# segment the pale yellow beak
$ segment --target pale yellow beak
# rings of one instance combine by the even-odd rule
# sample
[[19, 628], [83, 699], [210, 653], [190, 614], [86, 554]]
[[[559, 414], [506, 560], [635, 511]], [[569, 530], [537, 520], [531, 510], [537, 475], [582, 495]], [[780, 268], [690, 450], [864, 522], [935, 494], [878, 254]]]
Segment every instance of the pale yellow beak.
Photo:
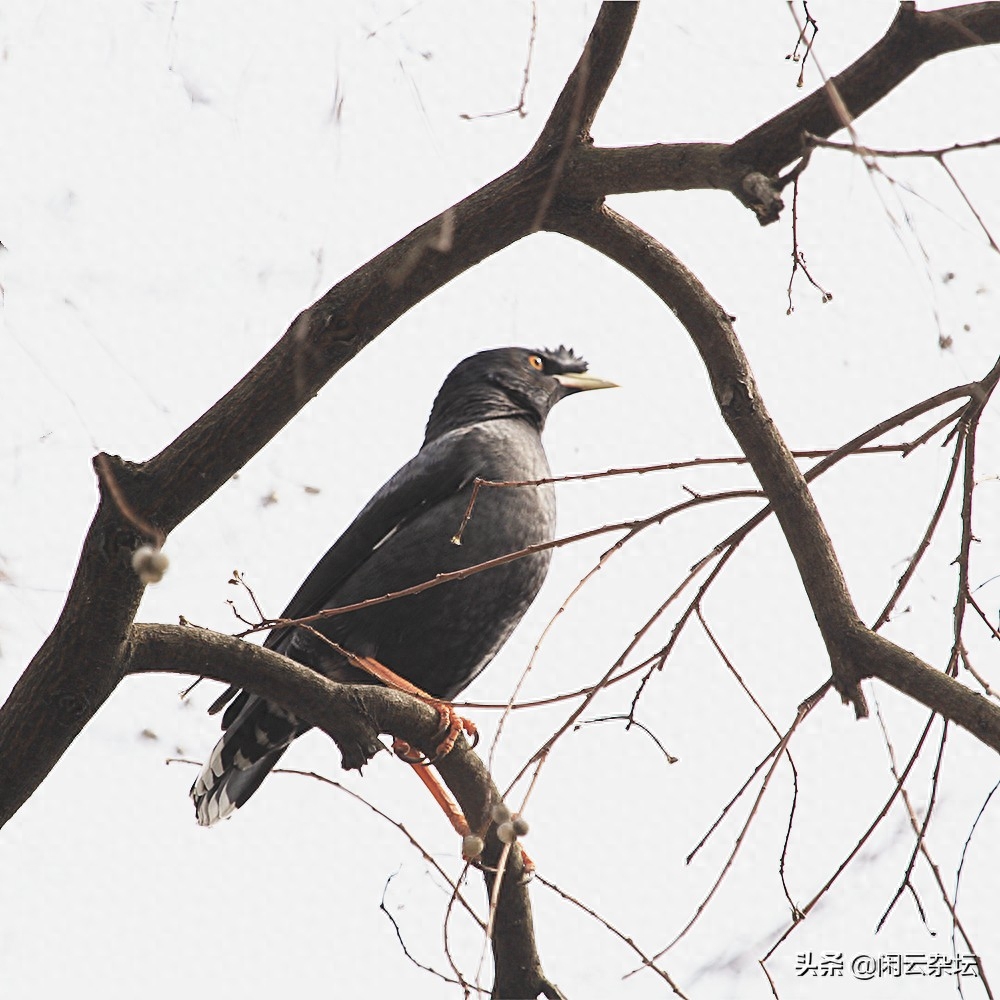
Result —
[[553, 376], [562, 386], [573, 391], [584, 391], [596, 389], [619, 387], [617, 383], [595, 377], [585, 373], [562, 373]]

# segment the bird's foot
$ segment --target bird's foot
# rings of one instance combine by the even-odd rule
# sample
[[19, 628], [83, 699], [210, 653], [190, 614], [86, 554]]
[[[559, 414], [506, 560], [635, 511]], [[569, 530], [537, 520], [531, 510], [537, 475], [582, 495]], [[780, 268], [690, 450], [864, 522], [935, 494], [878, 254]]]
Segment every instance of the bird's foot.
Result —
[[459, 715], [449, 703], [432, 699], [428, 699], [439, 714], [441, 725], [434, 737], [435, 752], [429, 757], [401, 739], [394, 739], [392, 747], [394, 753], [408, 764], [415, 765], [431, 765], [443, 758], [452, 750], [460, 734], [464, 733], [470, 738], [473, 749], [477, 744], [479, 739], [478, 729], [472, 721]]
[[345, 651], [352, 665], [369, 673], [387, 686], [415, 696], [428, 703], [438, 711], [442, 725], [434, 737], [436, 750], [431, 757], [426, 758], [403, 741], [394, 740], [393, 751], [408, 763], [423, 763], [432, 764], [444, 757], [452, 750], [459, 734], [464, 732], [471, 738], [473, 748], [478, 744], [478, 731], [474, 723], [458, 714], [450, 703], [437, 699], [389, 669], [374, 658], [350, 654]]
[[470, 739], [472, 749], [478, 744], [479, 738], [478, 729], [472, 721], [458, 714], [450, 704], [446, 702], [433, 700], [432, 705], [437, 709], [441, 723], [441, 727], [434, 737], [436, 748], [434, 755], [427, 762], [434, 763], [448, 754], [453, 748], [460, 734], [464, 732]]

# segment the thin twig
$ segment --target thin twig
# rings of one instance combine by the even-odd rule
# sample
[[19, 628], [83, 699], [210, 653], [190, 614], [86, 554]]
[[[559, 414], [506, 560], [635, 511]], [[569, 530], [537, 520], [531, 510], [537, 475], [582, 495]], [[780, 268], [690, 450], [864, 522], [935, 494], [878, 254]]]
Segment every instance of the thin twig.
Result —
[[935, 509], [917, 548], [911, 556], [905, 569], [888, 601], [872, 626], [872, 631], [878, 631], [888, 620], [895, 606], [912, 578], [934, 535], [954, 485], [964, 442], [962, 436], [959, 435], [944, 486]]
[[[937, 793], [941, 765], [947, 732], [947, 720], [945, 720], [934, 769], [931, 787], [931, 797], [922, 822], [918, 820], [916, 811], [905, 786], [901, 786], [900, 797], [916, 837], [914, 845], [899, 887], [877, 923], [875, 933], [879, 932], [905, 890], [909, 888], [920, 911], [922, 919], [926, 922], [916, 889], [912, 884], [912, 873], [918, 854], [927, 847], [925, 839]], [[899, 777], [894, 747], [889, 736], [885, 720], [876, 701], [876, 712], [890, 760], [890, 770], [894, 779]]]
[[[688, 922], [676, 936], [663, 948], [653, 956], [653, 960], [658, 960], [688, 933], [700, 917], [719, 888], [733, 864], [752, 823], [775, 770], [783, 755], [792, 736], [802, 721], [809, 713], [817, 702], [808, 700], [800, 706], [794, 720], [777, 747], [771, 766], [766, 773], [746, 819], [737, 837], [734, 845], [721, 871], [710, 889]], [[627, 974], [626, 978], [641, 970], [637, 969]]]
[[619, 721], [626, 723], [626, 731], [635, 728], [645, 733], [655, 744], [664, 756], [669, 764], [676, 764], [680, 760], [670, 753], [661, 741], [647, 726], [635, 719], [625, 714], [617, 714], [609, 716], [603, 716], [578, 722], [573, 728], [574, 732], [590, 725]]
[[463, 113], [459, 115], [460, 119], [468, 121], [505, 116], [516, 112], [522, 120], [528, 115], [525, 106], [527, 89], [529, 84], [532, 61], [536, 39], [537, 29], [537, 0], [532, 0], [531, 11], [531, 25], [529, 37], [528, 48], [518, 102], [513, 107], [498, 111], [473, 114]]
[[[791, 254], [793, 265], [787, 289], [788, 306], [785, 315], [791, 315], [794, 311], [792, 293], [795, 276], [800, 268], [808, 280], [821, 294], [821, 302], [825, 304], [832, 300], [833, 295], [819, 284], [812, 275], [807, 265], [805, 256], [800, 247], [798, 236], [798, 215], [799, 171], [791, 177], [793, 185], [792, 220], [792, 233], [793, 245]], [[800, 164], [803, 168], [807, 161], [804, 157]]]
[[920, 158], [933, 159], [942, 169], [972, 214], [987, 239], [990, 246], [995, 252], [1000, 252], [1000, 248], [986, 224], [983, 218], [946, 162], [945, 157], [949, 154], [1000, 145], [1000, 136], [969, 143], [957, 143], [950, 146], [929, 150], [918, 149], [900, 150], [877, 149], [852, 143], [844, 143], [822, 138], [806, 131], [804, 139], [810, 146], [850, 152], [862, 156], [870, 171], [877, 168], [874, 162], [876, 158]]
[[[799, 26], [799, 31], [795, 46], [792, 52], [784, 58], [788, 60], [801, 63], [800, 70], [796, 84], [796, 88], [803, 88], [804, 82], [805, 66], [815, 41], [819, 28], [818, 22], [813, 18], [808, 9], [808, 4], [803, 0], [803, 8], [805, 16], [805, 24]], [[795, 15], [792, 0], [787, 1], [798, 26], [798, 19]], [[799, 55], [799, 46], [804, 46], [803, 55]], [[811, 28], [810, 38], [806, 41], [806, 33]]]
[[[961, 881], [967, 852], [977, 827], [995, 793], [1000, 789], [1000, 781], [998, 781], [987, 795], [971, 827], [964, 843], [956, 870], [955, 878], [954, 903], [957, 909]], [[955, 932], [958, 924], [953, 920], [951, 937], [952, 951], [955, 955], [956, 949]]]
[[[467, 985], [458, 979], [450, 977], [415, 958], [409, 950], [403, 937], [401, 929], [397, 921], [389, 911], [386, 905], [386, 897], [390, 883], [399, 874], [398, 870], [387, 877], [380, 902], [379, 908], [386, 916], [392, 925], [397, 937], [400, 946], [405, 956], [416, 967], [433, 975], [448, 983], [461, 986]], [[477, 991], [484, 995], [489, 992], [476, 987]]]
[[774, 943], [767, 953], [759, 960], [763, 963], [767, 961], [801, 922], [801, 916], [806, 916], [826, 893], [858, 854], [882, 821], [900, 792], [902, 786], [919, 756], [924, 742], [937, 713], [932, 712], [912, 754], [898, 781], [880, 811], [850, 852], [811, 900], [799, 911], [801, 915], [796, 917]]
[[[699, 605], [696, 612], [703, 629], [722, 661], [780, 741], [781, 732], [747, 685], [709, 626]], [[779, 861], [779, 877], [787, 900], [793, 912], [797, 912], [797, 905], [792, 898], [785, 877], [785, 864], [798, 801], [798, 774], [796, 765], [790, 751], [786, 748], [786, 754], [792, 774], [793, 793], [782, 851]]]
[[[521, 488], [573, 482], [579, 482], [630, 475], [643, 475], [663, 471], [671, 471], [697, 467], [724, 465], [746, 465], [750, 462], [744, 455], [686, 459], [672, 462], [622, 468], [612, 468], [604, 470], [527, 480], [493, 481], [478, 477], [474, 480], [469, 502], [458, 529], [452, 539], [453, 543], [460, 544], [481, 488]], [[905, 442], [905, 443], [863, 446], [851, 450], [850, 455], [876, 455], [896, 453], [906, 456], [919, 442]], [[795, 459], [825, 458], [834, 454], [839, 449], [800, 449], [790, 452]]]
[[459, 902], [481, 930], [486, 930], [486, 923], [478, 916], [462, 894], [458, 883], [450, 877], [433, 857], [409, 831], [402, 823], [394, 819], [365, 798], [341, 783], [326, 777], [316, 772], [290, 768], [275, 768], [273, 773], [289, 774], [312, 779], [333, 787], [343, 792], [366, 807], [402, 833], [411, 844], [447, 883]]
[[937, 159], [942, 156], [951, 153], [1000, 145], [1000, 136], [971, 143], [956, 143], [951, 146], [928, 150], [919, 149], [901, 150], [894, 150], [866, 147], [859, 147], [854, 144], [835, 141], [806, 132], [804, 136], [807, 143], [814, 146], [853, 153], [857, 154], [862, 148], [866, 154], [882, 158], [930, 158]]
[[[922, 920], [926, 924], [926, 918], [911, 878], [918, 851], [922, 854], [938, 886], [941, 897], [952, 919], [952, 943], [954, 952], [954, 935], [956, 930], [960, 933], [971, 954], [978, 954], [957, 913], [957, 883], [954, 900], [949, 894], [937, 864], [931, 856], [926, 840], [926, 834], [936, 799], [944, 750], [950, 723], [945, 718], [931, 782], [931, 796], [922, 822], [918, 821], [917, 816], [905, 788], [901, 785], [901, 796], [912, 828], [916, 836], [916, 841], [899, 889], [880, 919], [876, 928], [877, 934], [904, 890], [908, 888], [914, 898]], [[890, 759], [890, 768], [894, 777], [899, 780], [894, 749], [884, 720], [877, 706], [878, 717]], [[993, 994], [981, 962], [979, 966], [980, 977], [988, 997], [993, 1000]]]
[[663, 979], [677, 996], [685, 999], [686, 996], [665, 970], [661, 969], [655, 964], [655, 960], [648, 957], [635, 943], [632, 938], [626, 935], [603, 917], [578, 899], [543, 877], [536, 872], [534, 878], [538, 882], [581, 910], [598, 922], [635, 952], [642, 962], [644, 967], [648, 967]]

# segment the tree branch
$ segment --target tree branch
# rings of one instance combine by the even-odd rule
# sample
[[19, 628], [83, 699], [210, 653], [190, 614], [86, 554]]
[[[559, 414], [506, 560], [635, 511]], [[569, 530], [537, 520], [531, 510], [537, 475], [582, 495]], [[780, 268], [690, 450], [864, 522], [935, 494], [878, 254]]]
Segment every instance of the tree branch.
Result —
[[913, 0], [904, 0], [886, 33], [878, 42], [841, 73], [794, 105], [744, 136], [732, 145], [726, 157], [729, 163], [743, 162], [770, 176], [802, 155], [804, 129], [825, 139], [846, 126], [830, 96], [830, 88], [834, 88], [853, 120], [882, 100], [922, 65], [939, 55], [975, 46], [1000, 42], [1000, 4], [993, 2], [970, 4], [929, 12], [918, 11]]
[[[5, 771], [0, 787], [0, 827], [21, 807], [126, 674], [158, 649], [175, 664], [178, 644], [193, 656], [196, 670], [218, 677], [221, 669], [209, 662], [204, 633], [198, 635], [200, 655], [191, 648], [193, 632], [149, 632], [131, 628], [144, 587], [131, 566], [132, 555], [152, 529], [160, 542], [262, 448], [349, 360], [411, 307], [467, 269], [533, 231], [540, 208], [555, 190], [565, 157], [549, 155], [586, 132], [617, 69], [634, 20], [636, 4], [605, 3], [581, 59], [531, 154], [519, 165], [412, 232], [348, 276], [297, 317], [274, 347], [222, 398], [156, 456], [140, 465], [111, 456], [97, 456], [101, 501], [83, 545], [77, 570], [59, 619], [0, 710], [0, 755]], [[226, 646], [226, 658], [253, 670], [256, 683], [293, 709], [310, 684], [314, 701], [303, 715], [336, 734], [347, 766], [354, 766], [372, 750], [371, 698], [387, 713], [394, 702], [368, 692], [331, 692], [317, 674], [308, 679], [293, 671], [286, 682], [275, 679], [276, 662], [243, 646]], [[519, 889], [519, 851], [504, 881], [494, 940], [497, 992], [509, 997], [559, 993], [542, 975], [534, 945], [526, 951], [526, 933], [531, 931], [530, 903]], [[470, 773], [450, 759], [439, 768], [460, 801], [471, 796]], [[320, 712], [320, 702], [329, 695], [354, 720], [335, 723]], [[499, 859], [496, 836], [487, 838], [487, 858]], [[470, 819], [483, 815], [473, 807]]]
[[[431, 755], [440, 722], [437, 710], [419, 699], [378, 685], [339, 684], [279, 654], [242, 640], [201, 628], [136, 623], [125, 642], [122, 660], [124, 673], [183, 673], [206, 677], [247, 688], [280, 704], [326, 733], [339, 746], [345, 769], [358, 769], [383, 747], [376, 737], [382, 732], [399, 738]], [[520, 849], [511, 852], [499, 896], [493, 936], [496, 995], [504, 997], [534, 997], [552, 987], [543, 972], [537, 950]], [[452, 751], [435, 765], [474, 830], [484, 836], [483, 871], [488, 896], [492, 892], [496, 869], [502, 850], [490, 812], [502, 798], [484, 764], [461, 736]]]
[[779, 194], [784, 184], [777, 172], [801, 158], [806, 150], [805, 133], [827, 138], [846, 126], [838, 101], [847, 106], [851, 121], [879, 102], [923, 64], [944, 53], [1000, 41], [1000, 2], [979, 3], [930, 12], [918, 12], [912, 2], [904, 2], [883, 38], [840, 74], [799, 102], [771, 118], [732, 144], [699, 142], [604, 148], [581, 144], [574, 149], [565, 168], [561, 195], [578, 200], [595, 200], [606, 195], [658, 190], [716, 189], [729, 191], [755, 212], [763, 225], [777, 220], [784, 205]]
[[590, 36], [578, 61], [557, 99], [542, 131], [529, 156], [529, 160], [543, 157], [561, 147], [568, 136], [575, 144], [589, 142], [589, 133], [597, 112], [620, 65], [638, 12], [639, 2], [604, 2]]
[[[344, 279], [298, 316], [271, 350], [232, 389], [157, 455], [142, 465], [102, 456], [101, 503], [83, 546], [78, 568], [58, 622], [0, 710], [0, 759], [4, 759], [9, 778], [0, 786], [0, 827], [22, 805], [121, 680], [121, 649], [142, 593], [142, 585], [131, 568], [131, 554], [144, 540], [134, 523], [137, 516], [165, 537], [258, 452], [346, 363], [408, 309], [470, 267], [528, 234], [552, 178], [553, 159], [536, 154], [415, 230]], [[582, 86], [582, 122], [591, 121], [621, 58], [634, 17], [634, 4], [604, 4], [580, 62], [591, 66], [585, 81], [575, 72], [541, 136], [537, 150], [556, 148], [564, 140], [566, 101]]]
[[880, 636], [873, 633], [862, 622], [851, 599], [831, 541], [804, 478], [767, 411], [729, 317], [692, 273], [653, 237], [607, 207], [584, 212], [563, 211], [552, 223], [554, 230], [579, 240], [627, 268], [665, 302], [691, 336], [706, 366], [720, 411], [750, 462], [774, 510], [791, 551], [829, 654], [834, 683], [844, 700], [853, 704], [859, 718], [868, 712], [859, 682], [863, 677], [876, 676], [970, 731], [986, 744], [1000, 751], [1000, 707]]

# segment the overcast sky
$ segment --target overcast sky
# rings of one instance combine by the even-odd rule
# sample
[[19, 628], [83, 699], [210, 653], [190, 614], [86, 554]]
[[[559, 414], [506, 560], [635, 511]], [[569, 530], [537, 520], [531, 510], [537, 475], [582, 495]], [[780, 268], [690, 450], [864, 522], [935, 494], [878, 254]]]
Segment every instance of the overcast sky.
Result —
[[[253, 365], [301, 309], [381, 249], [514, 164], [531, 145], [594, 23], [596, 2], [540, 6], [525, 116], [476, 117], [517, 103], [530, 33], [531, 4], [38, 1], [0, 10], [0, 285], [0, 695], [8, 692], [58, 616], [97, 497], [90, 459], [101, 449], [138, 462], [158, 452]], [[414, 957], [441, 971], [446, 886], [397, 830], [333, 787], [277, 774], [236, 818], [209, 832], [196, 827], [187, 792], [196, 770], [165, 758], [204, 759], [219, 733], [204, 711], [219, 689], [207, 682], [182, 701], [180, 677], [132, 678], [120, 688], [0, 837], [0, 980], [3, 997], [275, 996], [286, 990], [333, 996], [460, 995], [407, 960], [379, 903], [382, 895]], [[234, 631], [232, 569], [243, 572], [266, 612], [276, 615], [306, 572], [379, 485], [417, 449], [436, 388], [458, 359], [488, 346], [572, 346], [622, 389], [569, 399], [553, 412], [545, 439], [557, 475], [735, 453], [696, 353], [674, 317], [628, 273], [563, 237], [537, 234], [478, 266], [411, 311], [364, 351], [249, 465], [168, 539], [169, 575], [146, 593], [139, 618]], [[827, 305], [799, 274], [789, 317], [790, 215], [764, 230], [731, 196], [710, 191], [619, 197], [610, 202], [670, 246], [734, 316], [767, 405], [792, 448], [831, 448], [916, 400], [986, 373], [997, 354], [998, 261], [959, 194], [933, 161], [889, 162], [880, 178], [843, 153], [817, 152], [803, 178], [799, 235], [813, 275], [835, 296]], [[638, 716], [680, 761], [671, 766], [646, 735], [596, 723], [565, 739], [547, 764], [527, 812], [538, 869], [654, 953], [683, 928], [723, 866], [750, 804], [730, 818], [692, 865], [683, 860], [775, 739], [696, 626], [643, 694]], [[599, 145], [734, 139], [796, 100], [795, 25], [784, 2], [712, 2], [646, 6], [593, 132]], [[769, 964], [783, 998], [901, 996], [899, 984], [796, 976], [798, 954], [951, 954], [950, 922], [925, 864], [914, 875], [928, 926], [907, 894], [877, 938], [873, 928], [898, 887], [914, 842], [898, 802], [856, 863]], [[599, 678], [690, 567], [757, 507], [744, 500], [665, 523], [616, 556], [558, 620], [523, 691], [530, 698], [576, 689]], [[704, 604], [707, 618], [740, 673], [782, 729], [830, 668], [781, 534], [769, 523], [747, 541]], [[795, 902], [805, 905], [849, 851], [894, 787], [881, 730], [828, 697], [795, 737], [799, 801], [786, 874]], [[793, 786], [783, 765], [729, 878], [692, 932], [662, 962], [691, 998], [770, 997], [757, 964], [790, 917], [777, 872]], [[875, 619], [932, 513], [950, 454], [936, 443], [906, 459], [857, 457], [815, 487], [861, 616]], [[876, 147], [930, 148], [994, 136], [1000, 63], [994, 49], [950, 55], [926, 66], [857, 124], [862, 140]], [[665, 984], [647, 971], [622, 982], [636, 958], [596, 923], [536, 884], [532, 894], [544, 967], [571, 997], [664, 997]], [[560, 486], [561, 533], [646, 514], [699, 492], [753, 485], [750, 473], [726, 467]], [[359, 775], [344, 775], [331, 742], [311, 733], [284, 760], [344, 782], [400, 821], [455, 875], [459, 843], [402, 766], [383, 754]], [[956, 730], [949, 737], [930, 844], [949, 889], [975, 816], [1000, 775], [994, 754]], [[941, 667], [949, 652], [959, 517], [955, 507], [885, 634]], [[465, 696], [478, 702], [505, 701], [548, 620], [609, 543], [602, 539], [557, 551], [548, 583], [511, 642]], [[993, 614], [1000, 606], [1000, 422], [988, 411], [977, 455], [977, 546], [972, 583]], [[981, 956], [999, 980], [995, 801], [968, 848], [960, 911]], [[836, 73], [883, 34], [896, 4], [812, 2], [820, 66]], [[516, 712], [498, 745], [495, 773], [502, 786], [570, 710]], [[998, 151], [949, 159], [967, 194], [996, 235]], [[875, 686], [900, 761], [906, 761], [927, 715]], [[467, 974], [475, 974], [482, 938], [459, 914], [451, 919], [453, 948]], [[909, 977], [907, 997], [954, 996], [955, 978]], [[915, 806], [925, 807], [939, 729], [909, 785]], [[970, 650], [981, 671], [996, 681], [997, 645], [970, 629]], [[593, 706], [590, 717], [626, 712], [636, 688], [624, 682]], [[664, 644], [677, 615], [660, 620], [633, 661]], [[473, 710], [489, 746], [498, 713]]]

